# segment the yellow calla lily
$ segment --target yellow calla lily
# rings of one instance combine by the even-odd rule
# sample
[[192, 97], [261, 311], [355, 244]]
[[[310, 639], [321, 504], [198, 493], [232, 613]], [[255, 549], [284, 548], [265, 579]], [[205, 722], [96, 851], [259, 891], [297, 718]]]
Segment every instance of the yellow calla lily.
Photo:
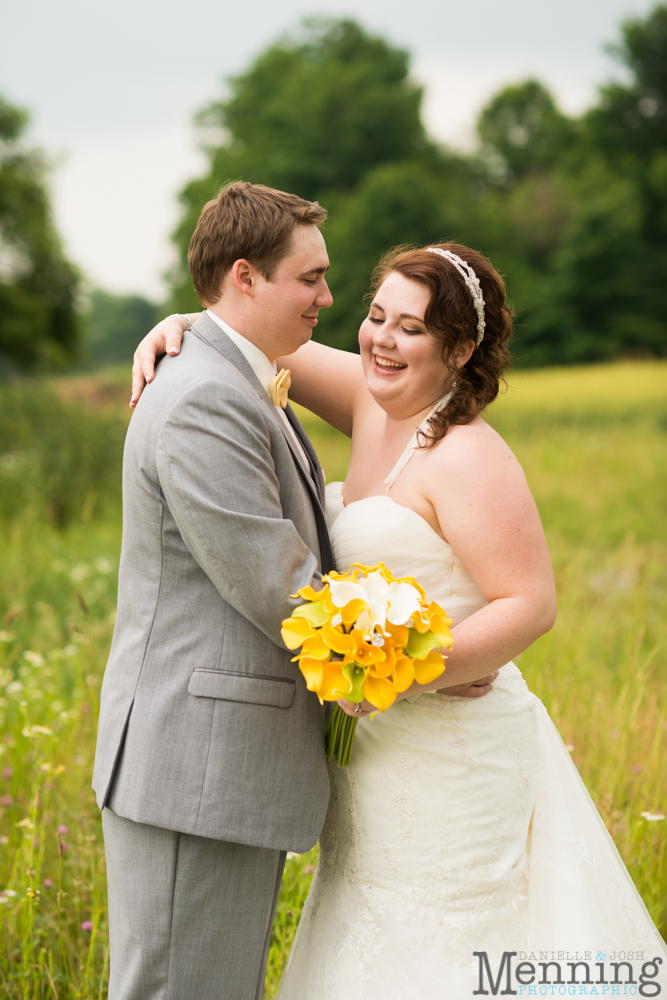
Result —
[[308, 657], [301, 657], [299, 660], [299, 667], [306, 681], [308, 690], [312, 691], [317, 693], [322, 686], [324, 675], [324, 663], [320, 660], [313, 659]]
[[394, 689], [397, 693], [402, 693], [407, 690], [411, 686], [415, 679], [414, 661], [409, 657], [403, 656], [396, 659], [393, 676]]
[[342, 608], [338, 610], [341, 615], [343, 624], [350, 626], [355, 623], [361, 611], [367, 609], [369, 606], [367, 601], [360, 599], [356, 599], [349, 602]]
[[376, 706], [379, 711], [385, 711], [393, 704], [396, 699], [397, 692], [393, 684], [389, 681], [385, 679], [374, 677], [369, 674], [362, 684], [362, 690], [365, 698], [372, 704]]
[[403, 649], [407, 645], [409, 637], [409, 630], [407, 626], [403, 625], [394, 625], [387, 621], [386, 630], [390, 635], [396, 647]]
[[297, 618], [291, 617], [282, 622], [281, 634], [283, 641], [288, 649], [295, 649], [302, 645], [305, 639], [316, 634], [316, 631], [305, 618]]
[[356, 648], [353, 654], [349, 659], [353, 660], [362, 666], [368, 666], [382, 662], [386, 657], [381, 647], [375, 646], [364, 639], [365, 633], [357, 629], [353, 629], [349, 636], [354, 640]]
[[321, 701], [336, 701], [350, 692], [352, 686], [349, 681], [344, 675], [342, 671], [343, 661], [332, 660], [324, 665], [322, 684], [317, 692], [318, 696]]
[[372, 676], [383, 678], [389, 678], [394, 671], [397, 655], [396, 648], [394, 643], [391, 638], [387, 637], [384, 640], [384, 645], [380, 648], [384, 655], [384, 659], [371, 664], [369, 670]]
[[330, 619], [321, 626], [321, 634], [324, 641], [330, 649], [334, 652], [342, 655], [349, 659], [353, 659], [357, 646], [356, 642], [352, 635], [345, 633], [332, 625]]
[[430, 630], [430, 621], [425, 610], [422, 608], [422, 612], [414, 615], [412, 619], [414, 630], [422, 634]]
[[413, 660], [415, 679], [419, 684], [424, 685], [429, 684], [443, 674], [445, 667], [444, 656], [436, 649], [432, 649], [425, 657]]
[[328, 585], [324, 585], [322, 590], [316, 592], [310, 584], [298, 591], [296, 595], [290, 595], [294, 597], [301, 597], [307, 601], [321, 601], [325, 599], [329, 591]]
[[432, 602], [428, 608], [426, 614], [428, 616], [430, 624], [430, 629], [438, 638], [442, 646], [450, 647], [454, 640], [450, 630], [451, 626], [451, 620], [440, 606], [436, 602]]
[[320, 631], [316, 631], [303, 642], [302, 649], [302, 656], [309, 657], [320, 660], [324, 660], [329, 658], [331, 654], [331, 650], [325, 641]]

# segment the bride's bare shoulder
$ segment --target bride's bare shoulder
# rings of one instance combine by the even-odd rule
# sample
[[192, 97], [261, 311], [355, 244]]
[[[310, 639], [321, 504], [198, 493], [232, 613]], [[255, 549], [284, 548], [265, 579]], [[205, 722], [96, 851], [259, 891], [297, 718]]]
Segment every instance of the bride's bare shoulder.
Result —
[[433, 470], [443, 474], [469, 477], [470, 475], [496, 478], [501, 474], [512, 476], [519, 475], [523, 477], [521, 466], [508, 444], [482, 417], [476, 417], [470, 423], [451, 426], [443, 439], [430, 449], [429, 464]]

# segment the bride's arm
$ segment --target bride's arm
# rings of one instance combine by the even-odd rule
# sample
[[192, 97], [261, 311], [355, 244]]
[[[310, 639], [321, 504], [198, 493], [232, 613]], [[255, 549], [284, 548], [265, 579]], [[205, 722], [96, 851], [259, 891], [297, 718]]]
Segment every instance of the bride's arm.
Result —
[[359, 355], [335, 349], [311, 340], [292, 355], [277, 359], [278, 370], [282, 367], [289, 368], [291, 373], [290, 399], [314, 413], [348, 437], [352, 436], [352, 421], [355, 410], [361, 399], [367, 397], [368, 393]]
[[434, 508], [442, 533], [489, 603], [452, 629], [456, 641], [447, 659], [447, 685], [461, 683], [497, 669], [522, 652], [554, 625], [556, 614], [556, 594], [548, 548], [537, 509], [520, 464], [504, 441], [481, 419], [469, 425], [452, 428], [442, 444], [434, 449], [430, 462], [423, 464], [424, 494]]
[[[310, 340], [294, 354], [277, 359], [277, 366], [291, 369], [290, 399], [310, 410], [347, 436], [351, 436], [353, 413], [359, 400], [368, 395], [359, 355], [334, 349]], [[135, 407], [146, 384], [154, 379], [156, 360], [164, 354], [178, 355], [183, 337], [183, 325], [178, 315], [171, 315], [159, 322], [143, 339], [135, 351], [132, 373], [132, 390], [130, 406]], [[190, 322], [195, 323], [200, 314], [188, 314]]]
[[[132, 372], [132, 386], [130, 407], [135, 407], [146, 385], [154, 380], [156, 360], [165, 354], [176, 355], [180, 352], [180, 348], [184, 333], [183, 324], [178, 314], [172, 314], [162, 320], [142, 339], [134, 353]], [[189, 321], [193, 323], [198, 319], [201, 313], [186, 314]]]
[[[423, 462], [419, 475], [422, 495], [431, 503], [444, 536], [489, 603], [453, 628], [454, 644], [447, 654], [445, 675], [428, 686], [415, 684], [397, 699], [437, 689], [458, 694], [477, 679], [498, 670], [553, 627], [556, 615], [556, 596], [549, 553], [537, 509], [518, 461], [503, 440], [484, 422], [479, 419], [472, 424], [454, 428]], [[343, 704], [344, 710], [353, 715], [353, 705]], [[364, 714], [373, 707], [364, 702]]]

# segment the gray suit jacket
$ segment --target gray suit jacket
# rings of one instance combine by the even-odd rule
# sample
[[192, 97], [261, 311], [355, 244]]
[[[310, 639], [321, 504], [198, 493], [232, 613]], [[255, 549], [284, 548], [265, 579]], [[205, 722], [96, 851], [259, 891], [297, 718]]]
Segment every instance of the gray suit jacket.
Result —
[[324, 479], [312, 447], [290, 408], [286, 411], [313, 467], [306, 473], [287, 429], [244, 357], [219, 327], [204, 314], [184, 339], [180, 356], [162, 359], [154, 382], [146, 388], [130, 424], [125, 447], [123, 474], [124, 520], [117, 623], [102, 688], [98, 740], [93, 783], [99, 805], [135, 821], [207, 837], [265, 847], [306, 851], [318, 840], [330, 792], [324, 750], [325, 711], [310, 691], [280, 637], [280, 623], [300, 602], [289, 597], [333, 566], [323, 513]]

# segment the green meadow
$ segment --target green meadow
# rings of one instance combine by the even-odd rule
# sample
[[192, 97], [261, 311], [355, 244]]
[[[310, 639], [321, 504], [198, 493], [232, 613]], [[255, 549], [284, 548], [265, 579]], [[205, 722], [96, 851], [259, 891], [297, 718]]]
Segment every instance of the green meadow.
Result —
[[[105, 998], [108, 969], [104, 859], [100, 820], [90, 786], [100, 685], [113, 628], [121, 531], [119, 480], [123, 432], [129, 416], [125, 369], [43, 383], [18, 382], [0, 386], [0, 529], [2, 533], [0, 625], [0, 998]], [[667, 810], [667, 362], [638, 362], [604, 366], [516, 372], [487, 417], [519, 455], [547, 530], [559, 591], [559, 618], [554, 630], [521, 656], [520, 664], [530, 686], [548, 707], [656, 923], [667, 936], [667, 820], [657, 818]], [[266, 996], [272, 997], [289, 950], [316, 861], [316, 852], [289, 858], [275, 923]], [[347, 441], [310, 415], [303, 414], [329, 480], [343, 478], [349, 450]]]

